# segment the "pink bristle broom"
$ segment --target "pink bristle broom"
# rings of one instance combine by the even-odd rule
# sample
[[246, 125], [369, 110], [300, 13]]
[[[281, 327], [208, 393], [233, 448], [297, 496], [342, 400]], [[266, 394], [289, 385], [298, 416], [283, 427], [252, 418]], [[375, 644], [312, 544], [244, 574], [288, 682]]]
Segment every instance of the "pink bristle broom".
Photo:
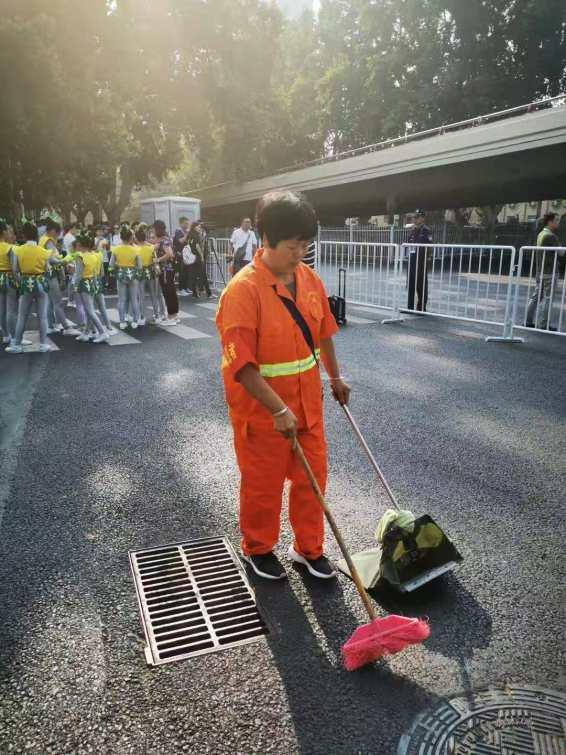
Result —
[[342, 647], [342, 655], [345, 668], [351, 672], [383, 656], [399, 652], [409, 645], [419, 643], [428, 638], [430, 634], [430, 627], [426, 621], [392, 614], [381, 618], [376, 617], [375, 610], [363, 585], [331, 513], [327, 505], [309, 464], [299, 443], [295, 439], [294, 450], [302, 465], [336, 539], [371, 622], [358, 628]]

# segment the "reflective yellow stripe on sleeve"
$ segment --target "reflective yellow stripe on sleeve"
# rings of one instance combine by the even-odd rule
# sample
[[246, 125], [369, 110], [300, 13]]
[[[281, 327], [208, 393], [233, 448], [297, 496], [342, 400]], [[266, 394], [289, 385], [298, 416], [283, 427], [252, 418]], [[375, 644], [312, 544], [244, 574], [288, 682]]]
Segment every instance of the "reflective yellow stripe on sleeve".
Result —
[[[315, 367], [317, 363], [312, 353], [310, 356], [304, 359], [288, 362], [269, 364], [260, 364], [259, 369], [261, 376], [267, 378], [272, 378], [284, 376], [290, 376], [306, 372]], [[320, 349], [315, 350], [317, 361], [320, 357]]]

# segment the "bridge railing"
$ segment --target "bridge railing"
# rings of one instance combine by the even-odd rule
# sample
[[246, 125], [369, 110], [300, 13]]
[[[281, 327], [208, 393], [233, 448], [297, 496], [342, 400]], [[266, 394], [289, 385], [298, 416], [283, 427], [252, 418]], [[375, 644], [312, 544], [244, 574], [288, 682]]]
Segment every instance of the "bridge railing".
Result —
[[[277, 175], [358, 156], [364, 154], [374, 152], [420, 140], [486, 124], [554, 107], [560, 107], [566, 105], [566, 92], [556, 96], [514, 107], [478, 116], [413, 133], [407, 133], [403, 136], [386, 139], [376, 143], [338, 152], [308, 161], [301, 161], [281, 168], [271, 172], [269, 175]], [[196, 193], [219, 188], [228, 185], [233, 181], [224, 181], [217, 184], [197, 188]], [[245, 177], [242, 181], [250, 181], [268, 177], [264, 174], [256, 174]]]

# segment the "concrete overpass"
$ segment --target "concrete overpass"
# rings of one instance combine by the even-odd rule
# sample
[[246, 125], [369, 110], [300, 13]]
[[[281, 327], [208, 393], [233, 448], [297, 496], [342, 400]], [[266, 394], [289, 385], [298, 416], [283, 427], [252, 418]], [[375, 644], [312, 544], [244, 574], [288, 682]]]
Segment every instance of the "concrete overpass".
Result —
[[350, 216], [364, 217], [387, 212], [404, 212], [421, 206], [428, 209], [457, 207], [549, 199], [564, 196], [566, 192], [566, 108], [563, 97], [546, 103], [529, 106], [487, 116], [357, 150], [270, 176], [241, 182], [230, 182], [191, 192], [202, 200], [202, 216], [220, 224], [235, 224], [242, 214], [252, 214], [258, 197], [269, 190], [287, 188], [304, 192], [314, 204], [323, 223], [338, 221]]

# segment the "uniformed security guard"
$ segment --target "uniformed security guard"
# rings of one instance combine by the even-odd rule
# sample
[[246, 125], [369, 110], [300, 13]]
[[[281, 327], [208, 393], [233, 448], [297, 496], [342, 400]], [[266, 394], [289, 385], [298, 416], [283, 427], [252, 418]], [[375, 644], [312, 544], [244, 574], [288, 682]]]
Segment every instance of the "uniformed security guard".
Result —
[[[428, 248], [420, 246], [411, 248], [409, 252], [408, 275], [408, 298], [407, 309], [425, 312], [428, 298], [428, 281], [427, 268]], [[408, 240], [408, 244], [432, 244], [432, 235], [430, 229], [425, 223], [425, 212], [417, 208], [414, 219], [414, 226], [410, 233]], [[415, 308], [415, 288], [417, 295], [417, 302]]]

